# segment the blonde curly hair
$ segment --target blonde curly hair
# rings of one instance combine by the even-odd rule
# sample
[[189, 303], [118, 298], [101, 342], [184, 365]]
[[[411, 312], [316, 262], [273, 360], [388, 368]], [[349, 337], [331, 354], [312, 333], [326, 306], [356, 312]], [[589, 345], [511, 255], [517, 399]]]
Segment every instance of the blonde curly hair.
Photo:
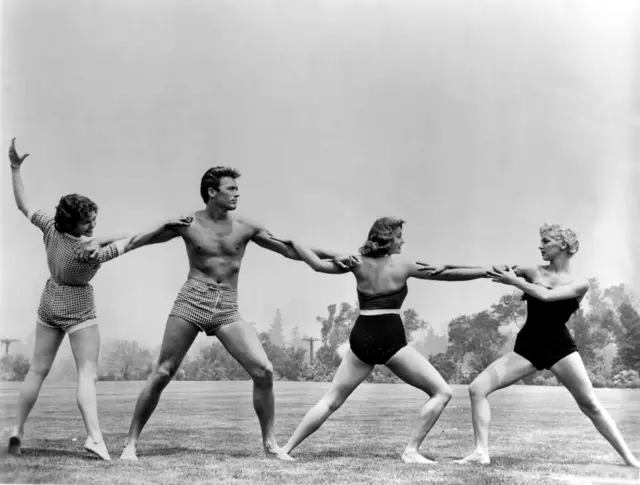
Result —
[[539, 232], [541, 237], [547, 236], [564, 241], [567, 245], [567, 251], [570, 255], [574, 255], [579, 250], [579, 242], [577, 234], [572, 230], [557, 223], [544, 223], [540, 228]]

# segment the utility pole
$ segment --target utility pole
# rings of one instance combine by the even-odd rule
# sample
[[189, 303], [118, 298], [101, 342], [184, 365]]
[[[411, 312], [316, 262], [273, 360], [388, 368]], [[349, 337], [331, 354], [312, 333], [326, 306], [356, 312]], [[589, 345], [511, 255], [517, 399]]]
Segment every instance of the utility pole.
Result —
[[5, 345], [5, 356], [7, 356], [9, 351], [9, 348], [10, 344], [14, 341], [18, 341], [18, 339], [14, 339], [4, 338], [5, 339], [0, 339], [0, 342]]
[[321, 339], [306, 337], [302, 339], [305, 341], [308, 341], [310, 345], [310, 365], [313, 365], [313, 355], [314, 357], [313, 345], [314, 341], [317, 341]]

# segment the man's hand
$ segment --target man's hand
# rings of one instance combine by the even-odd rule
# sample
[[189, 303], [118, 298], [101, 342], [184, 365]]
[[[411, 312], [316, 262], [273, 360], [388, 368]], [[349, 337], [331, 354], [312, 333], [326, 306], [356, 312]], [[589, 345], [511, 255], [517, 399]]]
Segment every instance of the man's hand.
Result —
[[12, 140], [11, 145], [9, 149], [9, 155], [10, 163], [12, 168], [19, 168], [23, 162], [30, 154], [25, 154], [21, 156], [17, 153], [15, 146], [15, 136]]
[[78, 245], [75, 249], [76, 254], [79, 261], [84, 262], [88, 262], [97, 258], [99, 249], [101, 248], [100, 243], [94, 240], [92, 240], [85, 243]]
[[168, 228], [189, 227], [193, 221], [193, 217], [191, 216], [185, 216], [187, 217], [182, 217], [178, 219], [171, 219], [166, 222], [165, 223], [163, 227]]
[[360, 261], [357, 255], [348, 255], [350, 256], [345, 256], [338, 258], [332, 259], [332, 262], [339, 268], [343, 270], [349, 270], [356, 266]]

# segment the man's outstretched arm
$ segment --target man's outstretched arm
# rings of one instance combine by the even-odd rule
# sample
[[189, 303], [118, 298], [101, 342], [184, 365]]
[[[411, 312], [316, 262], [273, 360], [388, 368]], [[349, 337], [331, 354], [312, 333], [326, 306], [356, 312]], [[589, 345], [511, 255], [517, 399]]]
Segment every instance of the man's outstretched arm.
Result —
[[[293, 246], [285, 243], [280, 240], [274, 238], [272, 234], [262, 225], [255, 223], [249, 223], [254, 228], [255, 232], [251, 239], [255, 243], [264, 248], [277, 253], [289, 259], [302, 261], [302, 259]], [[357, 261], [357, 257], [350, 255], [342, 254], [337, 252], [324, 249], [310, 248], [313, 253], [317, 255], [320, 259], [331, 260], [341, 269], [347, 269], [353, 266]]]
[[[252, 237], [252, 241], [264, 248], [277, 253], [289, 259], [301, 261], [302, 259], [293, 247], [273, 238], [271, 234], [265, 229], [261, 229]], [[311, 251], [317, 255], [321, 259], [338, 259], [344, 256], [336, 252], [323, 249], [311, 248]]]

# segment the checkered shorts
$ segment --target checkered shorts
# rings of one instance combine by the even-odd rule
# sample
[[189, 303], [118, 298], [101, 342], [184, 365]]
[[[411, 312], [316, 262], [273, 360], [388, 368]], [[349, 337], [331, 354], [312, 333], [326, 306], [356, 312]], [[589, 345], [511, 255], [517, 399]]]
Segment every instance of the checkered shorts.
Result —
[[37, 313], [39, 319], [44, 323], [50, 326], [54, 326], [65, 330], [69, 327], [96, 318], [93, 287], [89, 284], [77, 286], [66, 285], [57, 283], [50, 278], [46, 282]]
[[185, 283], [178, 294], [170, 314], [172, 316], [178, 317], [194, 325], [208, 336], [212, 336], [221, 327], [234, 322], [243, 320], [238, 312], [237, 291], [211, 283], [207, 283], [190, 277]]

